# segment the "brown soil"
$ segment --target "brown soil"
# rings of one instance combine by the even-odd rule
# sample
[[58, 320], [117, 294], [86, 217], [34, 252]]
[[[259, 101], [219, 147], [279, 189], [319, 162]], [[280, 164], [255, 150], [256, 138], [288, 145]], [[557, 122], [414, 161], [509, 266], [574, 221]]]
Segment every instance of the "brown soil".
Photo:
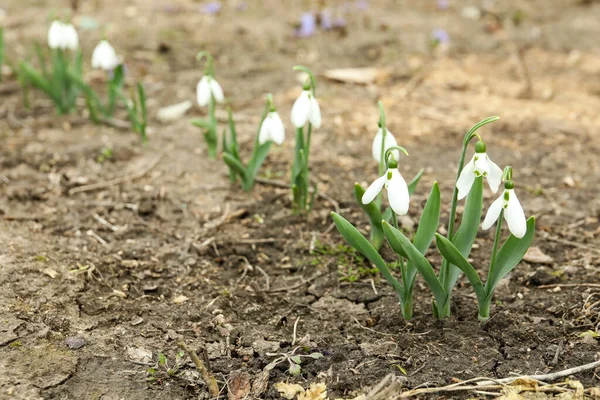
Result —
[[[204, 350], [225, 397], [243, 392], [236, 388], [267, 378], [267, 386], [258, 398], [279, 399], [274, 383], [290, 380], [306, 387], [312, 382], [326, 382], [330, 398], [351, 397], [391, 373], [406, 378], [405, 387], [437, 386], [479, 376], [495, 377], [556, 371], [594, 361], [599, 348], [595, 338], [580, 333], [597, 330], [600, 312], [599, 289], [582, 287], [540, 288], [555, 283], [600, 283], [599, 162], [600, 57], [598, 50], [600, 4], [564, 0], [504, 1], [496, 7], [504, 28], [491, 15], [475, 22], [460, 17], [460, 9], [472, 2], [453, 0], [448, 11], [438, 11], [432, 2], [378, 1], [367, 11], [347, 17], [347, 32], [320, 32], [308, 41], [293, 38], [291, 25], [303, 9], [296, 1], [265, 1], [240, 13], [232, 4], [215, 17], [198, 12], [200, 4], [192, 1], [82, 1], [78, 15], [95, 17], [127, 62], [131, 80], [143, 77], [149, 96], [150, 111], [193, 97], [201, 71], [194, 56], [202, 48], [215, 54], [218, 77], [235, 112], [244, 153], [249, 153], [265, 93], [272, 91], [281, 114], [286, 117], [300, 87], [290, 68], [301, 62], [320, 74], [333, 67], [381, 67], [383, 79], [364, 87], [318, 79], [324, 126], [313, 135], [312, 170], [320, 190], [336, 200], [344, 216], [363, 229], [368, 225], [352, 197], [352, 182], [371, 182], [376, 172], [369, 150], [377, 119], [377, 99], [387, 107], [389, 128], [411, 153], [401, 167], [406, 177], [427, 168], [403, 225], [410, 232], [434, 180], [442, 186], [445, 224], [462, 135], [475, 122], [492, 114], [503, 119], [482, 131], [490, 154], [500, 165], [513, 165], [525, 213], [539, 217], [535, 245], [555, 260], [545, 265], [522, 262], [496, 292], [491, 321], [482, 325], [477, 321], [475, 296], [464, 278], [455, 291], [452, 317], [438, 322], [431, 316], [431, 297], [422, 281], [417, 281], [415, 319], [405, 322], [391, 288], [365, 262], [353, 256], [335, 229], [329, 229], [332, 203], [319, 197], [307, 221], [291, 214], [289, 190], [260, 183], [250, 195], [227, 183], [225, 164], [208, 159], [200, 131], [188, 124], [188, 117], [205, 113], [196, 107], [183, 119], [165, 126], [152, 119], [149, 146], [142, 147], [132, 131], [86, 123], [80, 116], [57, 117], [41, 95], [33, 96], [33, 110], [25, 110], [11, 76], [2, 84], [0, 177], [0, 398], [113, 399], [204, 398], [206, 388], [186, 355], [173, 377], [160, 365], [152, 376], [148, 371], [164, 353], [170, 367], [174, 365], [180, 336], [202, 356]], [[23, 1], [9, 0], [5, 2], [7, 54], [13, 60], [29, 55], [32, 41], [45, 39], [47, 15], [67, 13], [42, 0], [23, 7]], [[289, 124], [285, 146], [273, 149], [262, 171], [267, 178], [287, 182], [294, 138]], [[300, 377], [289, 377], [285, 361], [265, 376], [260, 371], [276, 357], [270, 353], [288, 353], [300, 343], [299, 354], [321, 352], [323, 359], [304, 359]], [[160, 157], [157, 164], [140, 178], [97, 190], [69, 194], [70, 189], [143, 171]], [[434, 27], [446, 28], [452, 40], [448, 53], [428, 50], [427, 37]], [[487, 264], [492, 233], [480, 233], [472, 258], [483, 273]], [[98, 31], [79, 33], [87, 55], [99, 37]], [[587, 387], [598, 385], [597, 376], [591, 371], [575, 376]], [[513, 28], [508, 20], [519, 9], [526, 14], [522, 24]], [[97, 161], [103, 148], [111, 148], [114, 155], [109, 161]], [[531, 91], [527, 87], [523, 64], [531, 78]], [[431, 259], [439, 266], [439, 256], [431, 249]]]

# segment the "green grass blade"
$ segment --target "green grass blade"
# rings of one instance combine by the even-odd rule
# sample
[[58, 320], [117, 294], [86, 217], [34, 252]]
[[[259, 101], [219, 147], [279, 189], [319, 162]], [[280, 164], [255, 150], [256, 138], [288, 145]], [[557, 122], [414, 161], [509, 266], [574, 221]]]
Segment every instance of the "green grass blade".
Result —
[[340, 215], [332, 211], [332, 217], [337, 229], [347, 242], [375, 265], [384, 277], [393, 287], [401, 300], [404, 293], [404, 290], [399, 282], [391, 273], [385, 262], [376, 249], [371, 244], [356, 228]]
[[[496, 258], [495, 270], [493, 276], [488, 277], [488, 281], [486, 283], [486, 291], [488, 296], [492, 294], [496, 286], [501, 279], [514, 269], [516, 265], [520, 262], [530, 246], [534, 238], [535, 232], [535, 217], [530, 217], [527, 221], [527, 230], [525, 236], [520, 239], [511, 234], [499, 251]], [[497, 221], [497, 223], [501, 223], [504, 221]]]
[[[246, 181], [246, 169], [242, 163], [232, 155], [228, 153], [223, 153], [223, 159], [227, 166], [232, 170], [239, 175], [243, 183], [247, 182]], [[244, 188], [245, 190], [245, 184]]]
[[261, 145], [256, 143], [258, 146], [252, 156], [248, 163], [247, 174], [248, 179], [253, 183], [260, 168], [264, 162], [267, 156], [271, 146], [272, 142], [269, 141]]
[[410, 195], [412, 195], [416, 189], [421, 178], [424, 172], [424, 169], [421, 169], [413, 178], [408, 184], [408, 190]]

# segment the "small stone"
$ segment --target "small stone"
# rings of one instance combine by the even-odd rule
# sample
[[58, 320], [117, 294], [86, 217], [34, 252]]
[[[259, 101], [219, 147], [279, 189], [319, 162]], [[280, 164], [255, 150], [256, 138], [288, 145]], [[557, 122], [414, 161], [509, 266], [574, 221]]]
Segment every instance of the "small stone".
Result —
[[542, 264], [550, 264], [554, 262], [554, 259], [550, 256], [542, 252], [542, 250], [538, 247], [530, 247], [527, 251], [523, 258], [523, 260], [528, 262]]
[[178, 295], [173, 299], [173, 303], [177, 304], [181, 304], [188, 301], [189, 299], [189, 298], [183, 295]]
[[65, 343], [70, 349], [75, 350], [82, 348], [86, 343], [85, 339], [81, 337], [67, 337], [65, 341]]
[[140, 317], [139, 317], [132, 319], [130, 323], [132, 326], [136, 326], [140, 324], [144, 321], [144, 319]]

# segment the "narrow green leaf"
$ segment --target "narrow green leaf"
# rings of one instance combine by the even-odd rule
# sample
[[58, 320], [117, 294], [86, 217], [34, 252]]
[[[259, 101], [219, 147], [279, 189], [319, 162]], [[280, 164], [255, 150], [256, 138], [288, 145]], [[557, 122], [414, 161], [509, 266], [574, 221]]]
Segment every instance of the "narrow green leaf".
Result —
[[436, 242], [438, 249], [444, 258], [450, 261], [454, 265], [458, 267], [464, 273], [471, 284], [477, 296], [479, 302], [481, 301], [486, 297], [483, 285], [477, 272], [474, 268], [453, 244], [446, 238], [436, 233]]
[[[478, 231], [481, 218], [483, 203], [483, 177], [477, 177], [467, 197], [467, 198], [460, 226], [452, 241], [455, 246], [465, 258], [469, 256], [470, 252]], [[447, 274], [442, 280], [445, 284], [445, 289], [450, 293], [458, 280], [461, 270], [449, 263], [446, 259], [443, 264], [448, 265]]]
[[193, 125], [200, 128], [207, 129], [207, 130], [210, 129], [210, 123], [207, 121], [203, 119], [193, 119], [189, 122]]
[[240, 177], [243, 183], [244, 182], [246, 181], [246, 169], [241, 162], [228, 153], [223, 153], [223, 159], [224, 161], [230, 169], [236, 172]]
[[[430, 245], [439, 226], [441, 199], [440, 191], [437, 183], [435, 181], [423, 210], [413, 242], [414, 246], [421, 254], [425, 254]], [[409, 261], [406, 268], [406, 275], [404, 275], [405, 285], [412, 285], [416, 276], [417, 271], [413, 263]]]
[[272, 143], [269, 141], [261, 145], [257, 143], [258, 146], [252, 156], [248, 163], [248, 178], [253, 181], [258, 173], [258, 171], [264, 162], [267, 156], [270, 149]]
[[[516, 265], [520, 262], [530, 246], [534, 238], [535, 232], [535, 217], [531, 216], [527, 221], [527, 230], [525, 236], [520, 239], [511, 234], [497, 254], [495, 267], [494, 276], [490, 276], [486, 284], [486, 291], [488, 295], [492, 294], [495, 287], [501, 279], [514, 269]], [[501, 223], [504, 221], [497, 221], [497, 223]]]
[[389, 243], [393, 250], [399, 254], [404, 253], [408, 259], [416, 268], [423, 277], [438, 304], [444, 304], [447, 297], [446, 291], [438, 279], [434, 270], [431, 265], [427, 260], [402, 232], [396, 229], [388, 223], [383, 220], [382, 225]]
[[230, 136], [231, 140], [229, 146], [229, 151], [236, 159], [240, 160], [239, 151], [239, 147], [237, 139], [237, 132], [235, 122], [233, 118], [232, 111], [230, 107], [228, 110], [228, 123], [230, 132]]
[[350, 245], [352, 247], [358, 251], [375, 265], [384, 277], [393, 287], [401, 300], [404, 292], [403, 288], [396, 278], [392, 275], [385, 262], [376, 249], [371, 244], [356, 228], [340, 215], [332, 211], [332, 217], [339, 232]]
[[410, 195], [412, 195], [416, 189], [421, 178], [424, 172], [424, 169], [421, 169], [413, 178], [408, 184], [408, 190]]
[[145, 126], [147, 122], [147, 116], [146, 97], [144, 87], [142, 83], [143, 82], [138, 82], [137, 85], [137, 90], [139, 98], [140, 110], [140, 114], [143, 126], [144, 125]]
[[365, 190], [359, 183], [355, 183], [354, 188], [354, 192], [355, 198], [361, 208], [369, 218], [371, 226], [371, 233], [370, 240], [375, 249], [379, 250], [383, 243], [385, 237], [381, 223], [383, 218], [381, 213], [374, 201], [368, 204], [363, 204], [362, 200]]

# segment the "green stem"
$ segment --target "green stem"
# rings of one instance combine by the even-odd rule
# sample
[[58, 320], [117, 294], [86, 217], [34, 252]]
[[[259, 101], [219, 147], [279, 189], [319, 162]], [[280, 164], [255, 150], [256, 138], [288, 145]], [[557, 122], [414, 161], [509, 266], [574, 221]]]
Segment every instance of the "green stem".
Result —
[[[382, 141], [381, 146], [380, 159], [378, 171], [379, 172], [378, 176], [382, 176], [385, 172], [386, 167], [385, 152], [385, 138], [387, 133], [386, 122], [386, 118], [385, 113], [382, 102], [378, 102], [380, 113], [380, 119], [379, 121], [380, 129], [382, 129]], [[382, 199], [382, 195], [380, 191], [376, 198], [376, 206], [381, 210]]]
[[209, 156], [214, 159], [216, 159], [217, 153], [217, 124], [215, 112], [216, 113], [215, 100], [211, 93], [211, 98], [209, 104], [209, 110], [210, 126], [206, 134], [207, 142], [209, 149]]
[[478, 316], [479, 321], [484, 322], [488, 320], [489, 319], [491, 302], [491, 296], [488, 296], [483, 300], [479, 303], [478, 310], [479, 315]]
[[414, 286], [408, 288], [405, 287], [404, 297], [401, 307], [402, 305], [402, 314], [405, 320], [409, 320], [412, 319], [413, 315], [414, 306], [413, 301], [413, 292]]
[[[498, 247], [500, 239], [503, 219], [504, 209], [502, 209], [497, 220], [497, 224], [494, 241], [492, 249], [492, 253], [490, 263], [490, 267], [488, 273], [488, 278], [487, 282], [489, 282], [489, 277], [493, 276], [494, 271], [495, 269]], [[487, 288], [486, 284], [486, 295], [490, 298], [492, 288]], [[489, 289], [489, 294], [488, 292]]]

